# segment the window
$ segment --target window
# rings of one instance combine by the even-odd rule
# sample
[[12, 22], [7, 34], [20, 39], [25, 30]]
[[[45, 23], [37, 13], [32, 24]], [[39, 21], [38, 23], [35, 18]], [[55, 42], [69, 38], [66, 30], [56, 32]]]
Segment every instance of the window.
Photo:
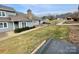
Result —
[[3, 23], [0, 23], [0, 28], [3, 28]]
[[3, 28], [1, 29], [6, 28], [8, 27], [8, 24], [5, 22], [1, 22], [0, 25], [0, 29]]
[[0, 11], [0, 17], [2, 17], [6, 16], [5, 12], [4, 11]]
[[4, 23], [4, 27], [7, 27], [7, 23]]
[[26, 22], [22, 22], [22, 26], [25, 27], [26, 27]]
[[2, 16], [5, 16], [5, 12], [2, 12]]
[[0, 11], [0, 15], [1, 17], [1, 13]]

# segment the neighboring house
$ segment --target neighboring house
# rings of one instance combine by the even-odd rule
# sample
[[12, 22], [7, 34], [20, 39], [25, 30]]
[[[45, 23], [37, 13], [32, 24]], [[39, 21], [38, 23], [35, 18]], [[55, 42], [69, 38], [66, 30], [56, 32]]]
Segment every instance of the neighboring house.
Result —
[[[32, 26], [36, 26], [42, 23], [43, 21], [41, 18], [37, 17], [32, 14], [32, 11], [29, 9], [29, 10], [27, 10], [27, 14], [24, 14], [25, 13], [17, 12], [14, 8], [8, 7], [7, 6], [0, 5], [0, 32], [10, 31], [16, 29], [16, 28], [23, 28], [23, 27], [32, 27]], [[44, 20], [45, 21], [45, 20]]]
[[67, 20], [72, 20], [72, 17], [67, 17]]

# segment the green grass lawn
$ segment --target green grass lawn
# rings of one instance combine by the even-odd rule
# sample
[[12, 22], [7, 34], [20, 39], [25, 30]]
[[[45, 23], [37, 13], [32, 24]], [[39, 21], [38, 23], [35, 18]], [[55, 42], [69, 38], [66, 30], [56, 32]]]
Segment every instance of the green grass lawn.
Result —
[[68, 27], [64, 26], [46, 26], [48, 27], [41, 28], [37, 30], [32, 31], [28, 33], [23, 34], [21, 35], [6, 39], [7, 40], [0, 41], [0, 53], [31, 53], [38, 45], [42, 43], [42, 41], [47, 40], [49, 38], [62, 39], [67, 39], [68, 37]]
[[49, 23], [56, 24], [61, 22], [65, 20], [59, 19], [61, 20], [54, 19], [52, 20], [48, 20]]

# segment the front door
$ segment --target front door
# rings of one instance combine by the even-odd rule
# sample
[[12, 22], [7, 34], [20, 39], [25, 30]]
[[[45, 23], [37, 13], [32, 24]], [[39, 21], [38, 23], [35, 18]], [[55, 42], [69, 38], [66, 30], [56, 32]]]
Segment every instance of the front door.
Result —
[[18, 28], [19, 28], [19, 22], [14, 22], [15, 29]]

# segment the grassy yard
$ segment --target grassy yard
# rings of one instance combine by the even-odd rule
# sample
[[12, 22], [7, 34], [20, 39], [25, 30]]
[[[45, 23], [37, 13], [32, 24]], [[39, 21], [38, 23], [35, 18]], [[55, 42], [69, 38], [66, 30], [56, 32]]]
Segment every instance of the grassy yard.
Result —
[[48, 20], [49, 23], [56, 24], [61, 22], [65, 20], [60, 19], [60, 20], [55, 19], [53, 20]]
[[46, 26], [48, 27], [41, 28], [37, 30], [35, 30], [31, 32], [20, 35], [15, 37], [9, 38], [3, 41], [0, 41], [0, 53], [30, 53], [41, 43], [43, 42], [41, 41], [47, 40], [49, 38], [62, 39], [67, 39], [68, 37], [68, 27], [64, 26]]

